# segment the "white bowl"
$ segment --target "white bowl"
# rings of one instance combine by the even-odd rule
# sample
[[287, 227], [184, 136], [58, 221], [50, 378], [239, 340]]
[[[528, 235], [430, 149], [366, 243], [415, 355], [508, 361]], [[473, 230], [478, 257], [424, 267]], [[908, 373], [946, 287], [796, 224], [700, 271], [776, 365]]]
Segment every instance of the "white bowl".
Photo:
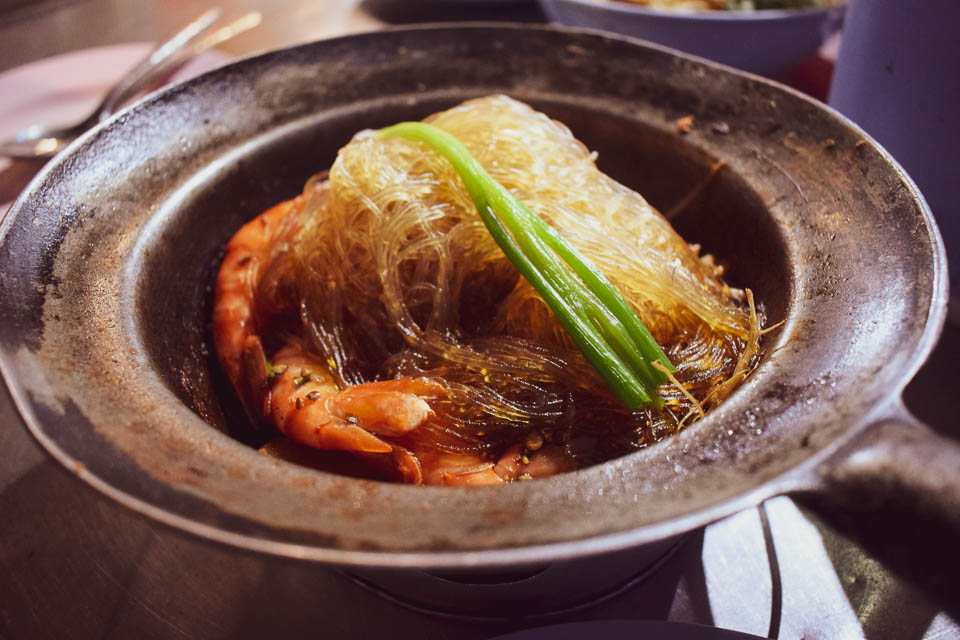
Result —
[[551, 21], [567, 25], [596, 28], [647, 40], [755, 73], [772, 74], [795, 65], [815, 53], [828, 35], [839, 26], [844, 10], [843, 5], [807, 9], [742, 11], [664, 11], [617, 0], [540, 0], [541, 7]]

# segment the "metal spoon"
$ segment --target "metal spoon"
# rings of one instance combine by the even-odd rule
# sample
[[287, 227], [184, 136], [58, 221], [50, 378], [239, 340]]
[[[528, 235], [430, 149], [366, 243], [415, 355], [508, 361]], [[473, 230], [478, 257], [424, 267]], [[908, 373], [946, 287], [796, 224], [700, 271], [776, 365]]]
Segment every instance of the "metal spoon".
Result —
[[0, 156], [21, 159], [47, 158], [55, 154], [84, 132], [110, 116], [134, 96], [157, 82], [200, 53], [257, 26], [261, 20], [261, 13], [253, 11], [210, 33], [209, 29], [221, 16], [220, 8], [211, 8], [183, 28], [122, 77], [110, 90], [99, 105], [82, 121], [66, 127], [52, 127], [36, 124], [23, 129], [10, 140], [0, 143]]

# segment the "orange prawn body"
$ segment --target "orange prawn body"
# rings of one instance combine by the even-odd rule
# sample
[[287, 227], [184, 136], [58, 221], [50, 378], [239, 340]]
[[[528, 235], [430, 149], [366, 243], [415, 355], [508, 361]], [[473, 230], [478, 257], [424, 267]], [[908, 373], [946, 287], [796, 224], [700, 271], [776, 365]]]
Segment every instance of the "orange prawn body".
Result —
[[[512, 448], [495, 463], [483, 460], [477, 454], [441, 452], [419, 442], [416, 431], [435, 416], [429, 401], [445, 396], [443, 382], [425, 377], [404, 377], [339, 388], [325, 363], [293, 337], [267, 359], [255, 304], [255, 293], [269, 261], [271, 247], [287, 217], [297, 215], [304, 204], [303, 195], [270, 208], [239, 229], [228, 243], [216, 282], [213, 310], [214, 341], [220, 363], [253, 421], [269, 424], [291, 439], [317, 449], [350, 451], [363, 463], [379, 469], [384, 475], [413, 484], [482, 485], [505, 483], [521, 478], [549, 475], [566, 467], [561, 451], [546, 450], [537, 454], [538, 463], [520, 471], [518, 447]], [[404, 437], [405, 447], [393, 441]]]

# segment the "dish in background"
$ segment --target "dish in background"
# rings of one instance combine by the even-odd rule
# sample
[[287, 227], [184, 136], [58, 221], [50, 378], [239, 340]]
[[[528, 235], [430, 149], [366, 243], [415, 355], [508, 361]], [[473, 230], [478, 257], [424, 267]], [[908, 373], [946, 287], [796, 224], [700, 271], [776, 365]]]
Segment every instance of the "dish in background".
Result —
[[747, 71], [768, 75], [787, 69], [814, 54], [843, 18], [844, 5], [806, 9], [749, 11], [670, 11], [613, 0], [540, 0], [541, 8], [551, 21], [567, 25], [595, 28], [640, 38], [713, 60]]
[[687, 11], [710, 10], [747, 11], [778, 9], [802, 9], [833, 5], [837, 4], [837, 0], [617, 0], [638, 5], [647, 6], [663, 10]]
[[546, 19], [535, 0], [362, 0], [360, 5], [363, 10], [379, 19], [392, 24], [403, 24], [424, 22], [463, 21], [542, 22]]

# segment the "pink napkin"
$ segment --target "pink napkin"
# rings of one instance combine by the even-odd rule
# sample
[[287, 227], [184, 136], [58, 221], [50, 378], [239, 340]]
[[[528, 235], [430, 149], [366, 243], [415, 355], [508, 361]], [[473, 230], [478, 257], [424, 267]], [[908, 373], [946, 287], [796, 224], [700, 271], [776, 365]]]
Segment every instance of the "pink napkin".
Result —
[[[37, 61], [0, 73], [0, 139], [9, 139], [23, 128], [33, 124], [64, 125], [79, 121], [92, 110], [120, 77], [148, 55], [154, 46], [150, 43], [128, 43], [80, 50]], [[44, 163], [37, 161], [14, 161], [0, 157], [0, 218], [4, 214], [19, 193]], [[230, 57], [218, 51], [207, 51], [185, 65], [170, 80], [182, 80], [225, 62]]]

